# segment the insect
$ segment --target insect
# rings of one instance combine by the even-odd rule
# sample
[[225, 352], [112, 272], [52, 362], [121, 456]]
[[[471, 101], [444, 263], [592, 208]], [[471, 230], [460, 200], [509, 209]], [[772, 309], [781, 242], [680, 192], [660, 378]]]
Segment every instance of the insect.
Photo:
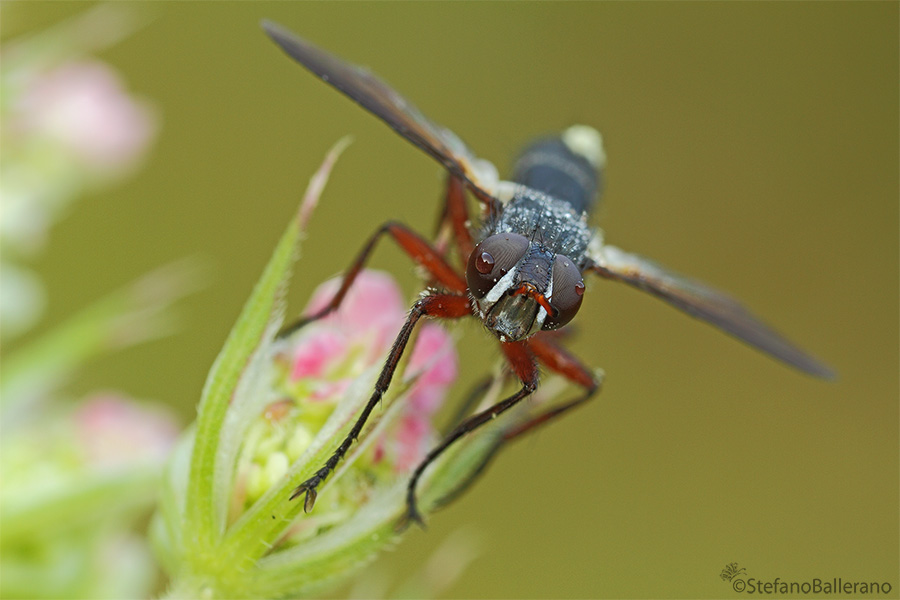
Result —
[[[416, 504], [416, 486], [427, 466], [460, 437], [493, 419], [535, 391], [538, 385], [538, 363], [578, 385], [583, 391], [578, 397], [538, 415], [515, 430], [522, 433], [587, 401], [600, 387], [591, 369], [563, 348], [551, 332], [568, 324], [579, 310], [585, 291], [584, 274], [589, 273], [626, 283], [651, 294], [806, 373], [830, 380], [834, 375], [830, 369], [780, 336], [730, 297], [703, 284], [674, 273], [642, 257], [603, 243], [602, 236], [587, 223], [601, 189], [604, 157], [599, 133], [586, 126], [573, 126], [557, 137], [540, 140], [526, 148], [516, 163], [512, 181], [500, 181], [493, 165], [476, 157], [455, 134], [427, 119], [418, 109], [372, 73], [329, 54], [272, 22], [263, 22], [264, 30], [290, 57], [388, 124], [393, 130], [442, 164], [448, 173], [441, 225], [449, 229], [465, 268], [463, 274], [452, 265], [446, 253], [401, 223], [390, 221], [378, 228], [349, 267], [335, 296], [325, 308], [282, 330], [283, 336], [337, 309], [377, 242], [384, 234], [392, 238], [430, 277], [434, 287], [415, 302], [392, 347], [372, 395], [345, 438], [322, 467], [295, 489], [291, 499], [305, 494], [304, 511], [311, 511], [316, 500], [318, 486], [331, 474], [359, 434], [387, 388], [415, 326], [423, 317], [453, 319], [476, 316], [499, 341], [500, 348], [522, 388], [494, 405], [463, 420], [427, 456], [410, 477], [407, 494], [407, 517], [422, 523]], [[481, 205], [482, 227], [470, 229], [465, 188]]]

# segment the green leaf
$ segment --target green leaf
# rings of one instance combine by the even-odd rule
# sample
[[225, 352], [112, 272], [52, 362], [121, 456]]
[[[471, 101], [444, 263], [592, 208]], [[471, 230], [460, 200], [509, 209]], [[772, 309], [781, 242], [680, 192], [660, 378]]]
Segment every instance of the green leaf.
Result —
[[332, 149], [321, 169], [313, 178], [298, 212], [282, 236], [260, 279], [252, 292], [211, 369], [201, 395], [181, 529], [183, 538], [190, 546], [187, 551], [212, 560], [215, 548], [223, 533], [225, 509], [229, 497], [222, 494], [218, 484], [229, 479], [230, 475], [217, 476], [217, 469], [233, 469], [233, 463], [222, 459], [219, 451], [227, 416], [239, 384], [256, 356], [265, 353], [281, 322], [287, 284], [300, 239], [332, 166], [349, 141], [345, 137]]
[[32, 402], [51, 393], [74, 372], [90, 360], [103, 353], [165, 335], [172, 329], [171, 304], [179, 298], [198, 289], [204, 280], [202, 267], [193, 260], [182, 260], [152, 271], [126, 287], [116, 291], [89, 306], [43, 336], [32, 342], [5, 355], [0, 370], [0, 403], [6, 420], [16, 410], [26, 408]]

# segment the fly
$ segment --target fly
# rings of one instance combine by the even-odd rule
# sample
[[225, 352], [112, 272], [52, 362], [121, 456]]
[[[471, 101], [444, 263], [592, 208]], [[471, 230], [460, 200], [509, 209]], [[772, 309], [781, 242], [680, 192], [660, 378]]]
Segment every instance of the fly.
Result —
[[[463, 273], [451, 264], [446, 251], [397, 221], [386, 222], [371, 236], [348, 269], [337, 292], [325, 308], [283, 329], [283, 337], [337, 309], [380, 237], [388, 235], [428, 273], [434, 288], [415, 302], [392, 347], [372, 395], [345, 438], [322, 467], [296, 489], [290, 499], [305, 495], [304, 511], [309, 512], [314, 506], [318, 486], [331, 474], [360, 433], [368, 417], [386, 391], [403, 352], [420, 318], [458, 319], [475, 315], [498, 340], [500, 348], [522, 388], [489, 408], [464, 419], [427, 456], [412, 474], [407, 491], [407, 517], [422, 522], [416, 506], [416, 486], [425, 469], [456, 440], [501, 414], [535, 391], [538, 385], [538, 363], [582, 388], [582, 394], [537, 416], [517, 427], [513, 435], [521, 434], [589, 400], [600, 387], [591, 369], [562, 347], [551, 332], [568, 324], [582, 305], [587, 272], [623, 282], [650, 293], [787, 364], [816, 377], [831, 379], [834, 372], [761, 322], [731, 297], [643, 258], [604, 243], [601, 233], [587, 223], [601, 191], [605, 158], [599, 133], [587, 126], [572, 126], [558, 136], [540, 140], [527, 147], [516, 163], [511, 181], [500, 181], [492, 164], [475, 156], [455, 134], [427, 119], [419, 110], [371, 72], [341, 60], [271, 22], [262, 23], [266, 32], [290, 57], [388, 124], [393, 130], [442, 164], [448, 173], [440, 228], [448, 231], [465, 267]], [[470, 228], [465, 189], [480, 202], [482, 226]]]

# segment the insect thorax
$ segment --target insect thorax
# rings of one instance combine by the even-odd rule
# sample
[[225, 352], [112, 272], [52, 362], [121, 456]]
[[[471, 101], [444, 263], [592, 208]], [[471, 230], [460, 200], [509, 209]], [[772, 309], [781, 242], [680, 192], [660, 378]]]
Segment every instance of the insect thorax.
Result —
[[520, 185], [515, 188], [513, 196], [505, 206], [499, 217], [490, 224], [488, 234], [507, 232], [518, 233], [531, 239], [545, 249], [553, 253], [566, 255], [581, 268], [585, 259], [585, 253], [592, 235], [592, 231], [587, 224], [585, 213], [578, 212], [568, 203], [527, 187]]

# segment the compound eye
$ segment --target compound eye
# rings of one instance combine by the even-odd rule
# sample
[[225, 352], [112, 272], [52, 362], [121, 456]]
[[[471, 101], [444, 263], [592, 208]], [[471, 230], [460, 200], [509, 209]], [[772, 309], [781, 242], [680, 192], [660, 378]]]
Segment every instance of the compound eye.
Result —
[[581, 272], [577, 267], [567, 256], [557, 255], [554, 261], [552, 269], [552, 289], [550, 301], [551, 306], [557, 311], [555, 316], [549, 315], [545, 320], [542, 328], [546, 330], [556, 329], [568, 323], [578, 311], [581, 305], [585, 288]]
[[473, 296], [479, 299], [484, 297], [504, 275], [516, 265], [528, 249], [529, 241], [526, 237], [513, 233], [503, 233], [490, 236], [476, 246], [469, 258], [466, 273], [468, 287]]

